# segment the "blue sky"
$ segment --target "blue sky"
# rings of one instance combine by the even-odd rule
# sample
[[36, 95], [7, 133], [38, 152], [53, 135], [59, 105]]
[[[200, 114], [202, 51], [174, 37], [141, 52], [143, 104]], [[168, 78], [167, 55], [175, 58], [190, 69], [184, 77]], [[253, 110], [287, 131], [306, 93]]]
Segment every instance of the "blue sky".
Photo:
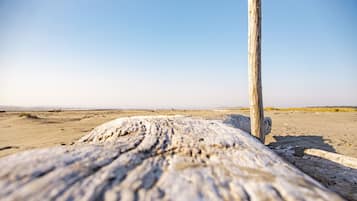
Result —
[[[248, 106], [247, 51], [247, 0], [226, 1], [208, 0], [136, 0], [99, 1], [69, 0], [58, 1], [10, 0], [0, 0], [0, 105], [43, 106], [105, 107], [140, 108], [201, 108], [243, 106]], [[263, 28], [262, 57], [264, 105], [285, 107], [296, 106], [331, 105], [357, 105], [357, 0], [263, 0]]]

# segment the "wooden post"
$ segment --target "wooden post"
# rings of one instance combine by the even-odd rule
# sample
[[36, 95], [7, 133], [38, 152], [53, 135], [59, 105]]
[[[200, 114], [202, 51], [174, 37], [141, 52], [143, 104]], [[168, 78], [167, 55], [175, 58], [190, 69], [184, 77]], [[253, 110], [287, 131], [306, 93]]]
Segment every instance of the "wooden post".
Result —
[[261, 77], [261, 0], [248, 0], [248, 48], [249, 80], [249, 91], [250, 107], [251, 129], [251, 134], [262, 141], [263, 144], [265, 140], [265, 136], [263, 130], [264, 115], [263, 106], [262, 94]]

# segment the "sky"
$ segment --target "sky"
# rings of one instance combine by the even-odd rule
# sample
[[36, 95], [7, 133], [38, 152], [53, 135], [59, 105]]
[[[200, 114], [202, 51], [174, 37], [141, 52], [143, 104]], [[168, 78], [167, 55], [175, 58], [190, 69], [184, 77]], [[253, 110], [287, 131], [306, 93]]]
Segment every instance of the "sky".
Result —
[[[118, 0], [114, 1], [68, 0], [0, 0], [0, 105], [117, 108], [208, 108], [248, 106], [247, 22], [247, 0]], [[286, 107], [340, 105], [357, 105], [357, 0], [263, 0], [262, 10], [262, 77], [264, 106]]]

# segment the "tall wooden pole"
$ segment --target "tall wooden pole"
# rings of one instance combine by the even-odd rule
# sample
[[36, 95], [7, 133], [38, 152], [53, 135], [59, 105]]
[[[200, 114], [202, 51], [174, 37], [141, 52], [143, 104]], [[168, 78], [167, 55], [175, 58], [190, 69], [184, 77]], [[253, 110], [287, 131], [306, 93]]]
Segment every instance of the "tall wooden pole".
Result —
[[249, 75], [249, 91], [250, 107], [251, 129], [251, 134], [262, 141], [264, 144], [265, 138], [263, 131], [264, 113], [263, 108], [261, 76], [261, 0], [248, 0], [248, 38], [248, 53]]

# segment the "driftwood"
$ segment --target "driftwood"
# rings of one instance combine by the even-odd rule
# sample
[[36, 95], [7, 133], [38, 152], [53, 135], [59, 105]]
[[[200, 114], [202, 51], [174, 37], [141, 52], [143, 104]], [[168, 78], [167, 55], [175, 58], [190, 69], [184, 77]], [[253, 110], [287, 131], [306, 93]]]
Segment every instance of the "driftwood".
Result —
[[262, 36], [261, 32], [262, 18], [261, 0], [248, 0], [248, 65], [249, 93], [250, 110], [252, 135], [259, 139], [263, 144], [265, 141], [265, 135], [262, 127], [264, 119], [263, 98], [262, 92], [261, 69], [261, 42]]
[[357, 201], [357, 159], [339, 154], [333, 153], [318, 149], [309, 149], [302, 147], [297, 147], [282, 145], [283, 146], [272, 147], [276, 152], [288, 161], [293, 164], [301, 170], [315, 179], [319, 181], [323, 184], [329, 189], [338, 193], [345, 198], [352, 201]]
[[179, 116], [161, 116], [157, 117], [142, 117], [122, 118], [109, 122], [98, 127], [71, 146], [61, 146], [44, 149], [32, 150], [13, 155], [0, 159], [0, 200], [158, 200], [288, 200], [342, 200], [338, 195], [330, 191], [308, 176], [286, 162], [248, 133], [217, 120], [208, 120], [196, 119]]
[[[251, 128], [250, 121], [251, 123], [250, 117], [248, 117], [243, 115], [235, 114], [231, 114], [233, 115], [229, 115], [224, 118], [223, 122], [232, 126], [236, 128], [238, 128], [246, 132], [251, 133]], [[271, 131], [272, 125], [272, 119], [269, 117], [265, 117], [263, 123], [262, 127], [263, 133], [264, 135], [268, 135]]]

